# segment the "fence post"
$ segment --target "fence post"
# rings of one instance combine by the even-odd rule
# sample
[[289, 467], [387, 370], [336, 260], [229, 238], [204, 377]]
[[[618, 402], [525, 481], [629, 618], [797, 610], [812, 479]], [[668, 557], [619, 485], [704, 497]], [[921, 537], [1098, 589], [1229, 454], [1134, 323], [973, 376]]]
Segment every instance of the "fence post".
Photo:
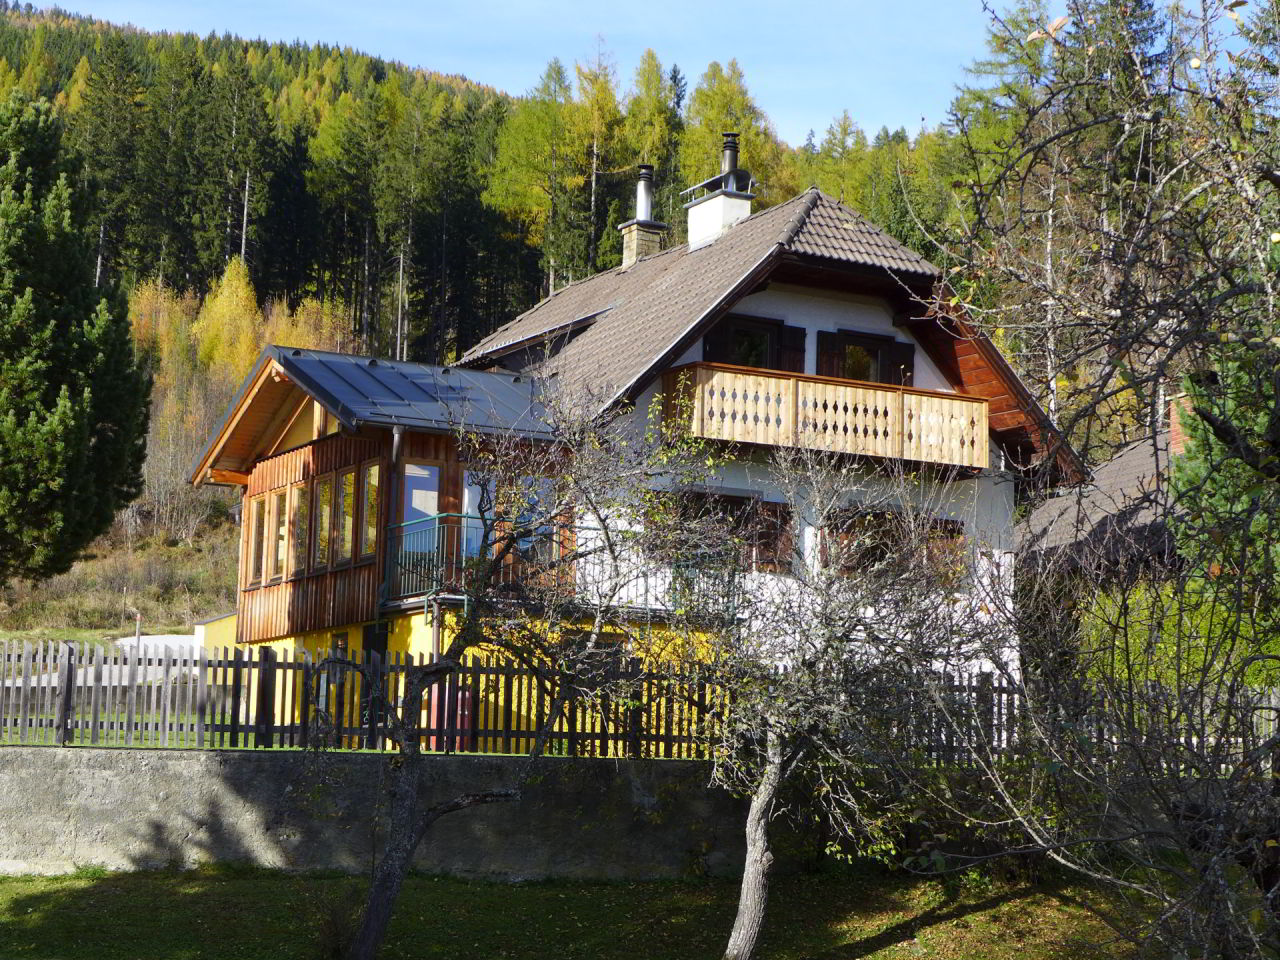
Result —
[[55, 745], [64, 746], [72, 739], [72, 717], [74, 705], [74, 694], [76, 674], [74, 649], [70, 643], [64, 643], [58, 671], [58, 695], [55, 725]]
[[313, 678], [313, 669], [310, 654], [305, 648], [302, 652], [302, 688], [299, 707], [300, 739], [300, 746], [305, 750], [309, 745], [310, 722]]
[[623, 669], [623, 677], [629, 681], [626, 685], [627, 696], [623, 711], [624, 728], [623, 733], [625, 755], [630, 758], [638, 758], [641, 752], [640, 739], [642, 715], [641, 698], [641, 664], [638, 658], [628, 658]]
[[982, 739], [988, 751], [993, 748], [995, 725], [994, 709], [995, 705], [994, 692], [994, 677], [990, 671], [982, 671], [978, 676], [975, 705], [979, 721]]
[[255, 747], [274, 747], [275, 663], [275, 651], [269, 647], [263, 647], [260, 652], [258, 677], [255, 732]]
[[371, 750], [380, 749], [379, 734], [381, 704], [378, 698], [386, 687], [383, 669], [382, 656], [376, 651], [366, 651], [366, 674], [369, 679], [365, 683], [364, 696], [367, 714], [367, 723], [365, 741], [365, 748]]

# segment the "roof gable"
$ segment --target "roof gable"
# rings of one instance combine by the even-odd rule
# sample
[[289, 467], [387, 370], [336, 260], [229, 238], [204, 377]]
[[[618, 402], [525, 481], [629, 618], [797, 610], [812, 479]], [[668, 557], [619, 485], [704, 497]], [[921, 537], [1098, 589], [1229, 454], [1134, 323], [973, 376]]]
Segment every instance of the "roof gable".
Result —
[[1005, 448], [1024, 466], [1051, 454], [1068, 477], [1082, 477], [1085, 470], [1004, 358], [981, 331], [960, 317], [921, 312], [920, 301], [935, 301], [940, 270], [836, 200], [815, 189], [744, 219], [711, 243], [697, 248], [677, 247], [574, 283], [557, 291], [465, 352], [462, 364], [490, 364], [517, 345], [544, 344], [548, 349], [540, 372], [556, 375], [566, 386], [598, 397], [602, 405], [633, 398], [739, 299], [771, 278], [799, 284], [872, 288], [896, 303], [900, 321], [961, 392], [990, 399], [993, 430]]
[[271, 345], [264, 349], [194, 468], [191, 479], [196, 485], [209, 478], [233, 480], [248, 471], [288, 427], [300, 404], [313, 399], [347, 430], [354, 432], [368, 426], [446, 432], [461, 428], [482, 433], [514, 430], [531, 437], [548, 435], [547, 418], [531, 379], [512, 374], [494, 373]]

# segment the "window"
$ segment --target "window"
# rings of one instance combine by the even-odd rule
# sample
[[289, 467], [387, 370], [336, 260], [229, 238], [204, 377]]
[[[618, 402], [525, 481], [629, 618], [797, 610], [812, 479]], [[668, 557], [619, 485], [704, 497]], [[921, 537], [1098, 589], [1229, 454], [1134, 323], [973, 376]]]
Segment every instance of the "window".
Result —
[[310, 506], [310, 492], [308, 484], [296, 484], [292, 489], [290, 529], [291, 539], [290, 573], [294, 576], [304, 573], [307, 565], [307, 547], [309, 530]]
[[853, 380], [901, 385], [910, 385], [913, 379], [914, 344], [898, 342], [894, 337], [845, 331], [831, 332], [818, 332], [816, 371], [818, 375]]
[[403, 486], [401, 510], [401, 521], [407, 524], [437, 516], [439, 511], [440, 467], [414, 463], [405, 463], [403, 470]]
[[314, 483], [314, 534], [312, 540], [312, 548], [311, 565], [313, 569], [325, 567], [329, 562], [331, 531], [331, 516], [333, 485], [332, 475], [316, 479]]
[[249, 534], [249, 584], [260, 584], [263, 578], [264, 554], [264, 546], [266, 523], [265, 512], [266, 502], [265, 497], [259, 496], [250, 501]]
[[380, 493], [380, 464], [372, 463], [363, 467], [361, 540], [359, 555], [362, 558], [373, 556], [376, 552], [378, 536]]
[[354, 549], [356, 502], [356, 473], [354, 469], [339, 473], [337, 479], [335, 519], [337, 525], [335, 563], [345, 563], [351, 561]]
[[764, 501], [753, 497], [722, 494], [690, 493], [682, 499], [681, 511], [694, 522], [718, 524], [731, 541], [743, 567], [762, 572], [783, 572], [789, 568], [792, 551], [791, 512], [787, 504]]
[[511, 493], [511, 503], [514, 515], [513, 523], [519, 535], [515, 545], [517, 554], [523, 559], [532, 562], [546, 563], [554, 559], [555, 530], [548, 513], [556, 508], [552, 479], [544, 477], [522, 477], [518, 486]]
[[855, 508], [838, 512], [822, 532], [822, 558], [825, 565], [838, 568], [843, 573], [866, 572], [896, 556], [899, 562], [923, 573], [930, 572], [945, 586], [955, 586], [963, 576], [966, 563], [962, 522], [953, 520], [906, 516], [893, 510], [870, 511]]
[[464, 475], [463, 508], [464, 555], [467, 559], [481, 556], [485, 550], [484, 537], [484, 518], [492, 516], [494, 500], [491, 483], [487, 483], [483, 477], [472, 471], [466, 471]]
[[721, 321], [704, 337], [703, 356], [705, 361], [739, 366], [804, 373], [805, 328], [784, 325], [779, 321], [753, 317], [730, 316]]
[[272, 494], [270, 560], [270, 579], [275, 580], [282, 579], [286, 571], [288, 543], [288, 489], [280, 489]]

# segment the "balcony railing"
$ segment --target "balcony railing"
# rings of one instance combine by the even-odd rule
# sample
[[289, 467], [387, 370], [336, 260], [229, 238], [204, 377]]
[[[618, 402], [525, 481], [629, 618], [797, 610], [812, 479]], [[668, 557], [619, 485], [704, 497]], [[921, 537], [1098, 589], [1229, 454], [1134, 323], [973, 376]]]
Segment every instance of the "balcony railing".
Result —
[[663, 391], [670, 400], [667, 412], [688, 417], [691, 432], [702, 438], [778, 446], [787, 446], [939, 464], [981, 468], [989, 465], [987, 400], [926, 390], [708, 363], [694, 363], [666, 372]]
[[675, 564], [647, 555], [637, 531], [601, 528], [575, 523], [550, 523], [528, 531], [518, 530], [505, 520], [487, 524], [479, 515], [441, 514], [389, 527], [391, 572], [390, 600], [398, 600], [435, 595], [465, 595], [483, 589], [511, 599], [574, 601], [585, 607], [631, 608], [671, 614], [717, 616], [732, 615], [738, 583], [738, 565], [716, 556], [683, 556]]

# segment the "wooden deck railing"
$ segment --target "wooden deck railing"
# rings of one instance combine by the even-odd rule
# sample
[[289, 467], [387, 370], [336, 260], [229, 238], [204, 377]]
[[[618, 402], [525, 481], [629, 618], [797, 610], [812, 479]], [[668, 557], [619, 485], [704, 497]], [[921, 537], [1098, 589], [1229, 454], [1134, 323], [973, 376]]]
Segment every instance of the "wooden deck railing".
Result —
[[708, 363], [695, 363], [668, 371], [663, 379], [666, 397], [683, 399], [688, 402], [667, 407], [688, 415], [693, 434], [709, 439], [803, 448], [967, 467], [985, 467], [989, 464], [987, 403], [986, 399], [902, 387]]

